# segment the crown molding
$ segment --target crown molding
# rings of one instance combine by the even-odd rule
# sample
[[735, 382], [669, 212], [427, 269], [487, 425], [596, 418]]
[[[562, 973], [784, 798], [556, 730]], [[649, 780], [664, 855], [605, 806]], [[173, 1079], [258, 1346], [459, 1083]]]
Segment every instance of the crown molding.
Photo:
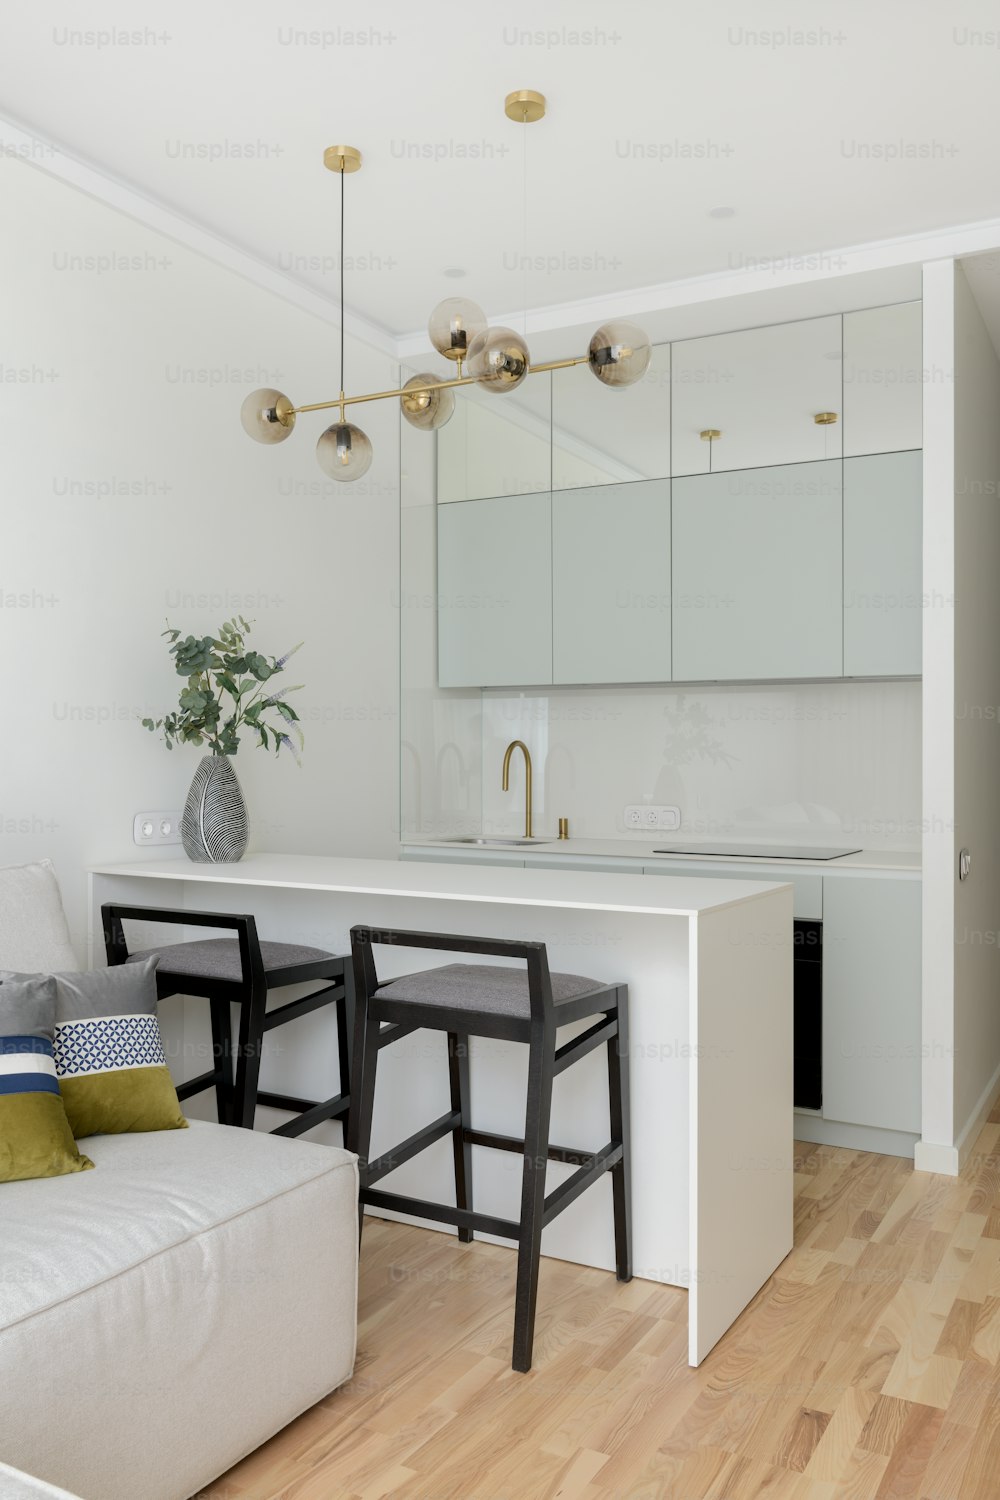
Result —
[[[986, 221], [912, 234], [830, 250], [783, 257], [767, 267], [729, 270], [619, 291], [529, 310], [517, 309], [498, 313], [491, 323], [526, 328], [528, 334], [542, 334], [581, 327], [591, 329], [612, 318], [639, 318], [694, 305], [869, 273], [922, 265], [928, 262], [972, 256], [1000, 248], [1000, 217]], [[425, 330], [402, 335], [397, 340], [398, 358], [406, 360], [426, 353], [430, 347]]]
[[[340, 305], [321, 293], [129, 184], [80, 158], [9, 117], [0, 114], [0, 158], [16, 159], [40, 170], [138, 222], [327, 323], [340, 329]], [[388, 330], [345, 308], [344, 332], [395, 360], [397, 340]]]

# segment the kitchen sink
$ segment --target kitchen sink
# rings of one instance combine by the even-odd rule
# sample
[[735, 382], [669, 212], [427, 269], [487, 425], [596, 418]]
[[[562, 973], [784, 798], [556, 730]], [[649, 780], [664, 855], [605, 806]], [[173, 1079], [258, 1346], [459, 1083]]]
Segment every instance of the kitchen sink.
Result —
[[465, 837], [442, 841], [451, 844], [459, 844], [482, 847], [518, 847], [531, 846], [549, 843], [553, 840], [533, 837]]

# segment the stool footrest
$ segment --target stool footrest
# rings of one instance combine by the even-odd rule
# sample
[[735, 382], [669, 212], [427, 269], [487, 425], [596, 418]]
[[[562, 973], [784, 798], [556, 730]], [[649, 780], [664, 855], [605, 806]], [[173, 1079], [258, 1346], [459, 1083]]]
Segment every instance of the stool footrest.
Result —
[[343, 994], [343, 982], [336, 982], [299, 999], [285, 1004], [265, 1013], [262, 1029], [266, 1032], [277, 1026], [287, 1023], [335, 1001]]
[[[465, 1129], [462, 1138], [464, 1143], [523, 1155], [525, 1143], [523, 1139], [470, 1129]], [[588, 1150], [573, 1148], [567, 1148], [550, 1144], [547, 1153], [549, 1159], [576, 1165], [590, 1163], [594, 1153]]]
[[544, 1227], [606, 1172], [618, 1164], [623, 1158], [623, 1144], [610, 1142], [600, 1151], [592, 1154], [576, 1172], [544, 1199], [542, 1223]]
[[383, 1208], [418, 1217], [515, 1240], [520, 1238], [520, 1226], [517, 1222], [498, 1218], [470, 1210], [464, 1210], [375, 1189], [361, 1189], [361, 1200], [363, 1205]]
[[[306, 1108], [295, 1118], [270, 1132], [279, 1136], [296, 1137], [325, 1120], [345, 1118], [350, 1108], [350, 1096], [342, 1094], [314, 1104], [310, 1107]], [[301, 1104], [308, 1104], [308, 1101], [296, 1101], [294, 1105], [271, 1102], [287, 1096], [260, 1094], [256, 1095], [258, 1104], [281, 1108], [297, 1108]]]
[[449, 1112], [415, 1133], [389, 1152], [360, 1169], [360, 1181], [365, 1187], [379, 1180], [440, 1139], [460, 1128], [462, 1123], [460, 1112]]
[[226, 1081], [221, 1067], [177, 1085], [176, 1089], [178, 1100], [185, 1100], [199, 1093]]
[[411, 1034], [420, 1029], [417, 1025], [412, 1025], [401, 1023], [389, 1023], [380, 1027], [378, 1035], [378, 1045], [380, 1049], [392, 1044], [406, 1036]]
[[599, 1046], [603, 1045], [618, 1033], [618, 1019], [616, 1014], [610, 1017], [604, 1017], [580, 1035], [572, 1039], [556, 1050], [554, 1056], [553, 1077], [557, 1076], [568, 1067], [575, 1063]]

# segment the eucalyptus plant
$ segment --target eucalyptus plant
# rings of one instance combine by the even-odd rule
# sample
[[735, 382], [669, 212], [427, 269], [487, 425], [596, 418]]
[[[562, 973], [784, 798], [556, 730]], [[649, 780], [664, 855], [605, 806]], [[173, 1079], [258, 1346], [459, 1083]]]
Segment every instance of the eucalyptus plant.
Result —
[[279, 753], [286, 748], [297, 761], [304, 741], [298, 714], [286, 700], [301, 684], [272, 691], [268, 684], [281, 673], [302, 642], [280, 658], [268, 657], [249, 649], [246, 641], [253, 624], [240, 616], [223, 623], [216, 636], [182, 636], [180, 631], [169, 626], [163, 634], [178, 675], [187, 680], [176, 711], [157, 719], [142, 719], [144, 729], [161, 732], [169, 750], [177, 743], [204, 746], [214, 755], [235, 755], [239, 748], [241, 730], [255, 734], [257, 746]]

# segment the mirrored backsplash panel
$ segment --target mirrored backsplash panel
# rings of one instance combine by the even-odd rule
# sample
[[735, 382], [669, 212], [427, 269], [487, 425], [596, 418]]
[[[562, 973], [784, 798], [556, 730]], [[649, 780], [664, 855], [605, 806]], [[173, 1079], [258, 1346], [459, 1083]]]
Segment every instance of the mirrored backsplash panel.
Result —
[[516, 737], [528, 744], [535, 764], [534, 791], [535, 832], [555, 834], [560, 816], [569, 818], [571, 836], [593, 838], [625, 837], [624, 807], [644, 802], [681, 807], [681, 833], [696, 838], [786, 839], [801, 844], [852, 843], [862, 847], [919, 848], [921, 835], [920, 682], [891, 682], [772, 685], [563, 689], [517, 695], [488, 690], [482, 694], [483, 828], [492, 833], [519, 833], [524, 793], [520, 778], [508, 795], [500, 790], [500, 769], [505, 746]]

